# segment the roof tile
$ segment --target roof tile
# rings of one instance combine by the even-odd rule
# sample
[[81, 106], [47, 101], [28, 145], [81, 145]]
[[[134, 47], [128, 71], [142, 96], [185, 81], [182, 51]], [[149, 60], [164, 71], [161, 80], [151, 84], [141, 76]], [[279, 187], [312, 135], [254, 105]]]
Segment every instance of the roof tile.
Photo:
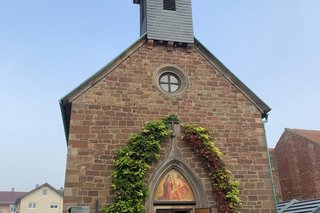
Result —
[[0, 191], [0, 204], [11, 204], [15, 203], [16, 200], [21, 197], [25, 195], [27, 193], [25, 192], [12, 192], [4, 191]]
[[305, 138], [314, 142], [320, 143], [320, 131], [312, 130], [296, 129], [286, 129], [289, 131], [299, 135]]

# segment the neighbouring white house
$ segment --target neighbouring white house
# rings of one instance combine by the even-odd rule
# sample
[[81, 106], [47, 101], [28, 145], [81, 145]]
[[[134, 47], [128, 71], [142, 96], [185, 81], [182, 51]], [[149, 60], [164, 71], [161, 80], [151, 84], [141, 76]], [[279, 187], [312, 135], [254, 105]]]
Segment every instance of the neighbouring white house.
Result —
[[47, 183], [44, 184], [39, 186], [38, 186], [33, 190], [27, 193], [22, 197], [16, 201], [16, 213], [44, 213], [48, 212], [53, 213], [62, 213], [63, 197], [63, 191], [61, 190], [57, 190], [53, 187]]

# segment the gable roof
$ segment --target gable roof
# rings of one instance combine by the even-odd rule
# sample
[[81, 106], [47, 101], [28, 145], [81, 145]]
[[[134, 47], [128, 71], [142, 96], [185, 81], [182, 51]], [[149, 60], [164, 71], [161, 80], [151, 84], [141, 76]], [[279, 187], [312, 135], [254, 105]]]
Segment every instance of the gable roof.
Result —
[[18, 199], [17, 199], [16, 203], [20, 202], [21, 200], [34, 192], [40, 190], [44, 187], [48, 187], [49, 188], [53, 191], [55, 192], [62, 197], [63, 197], [63, 192], [56, 189], [49, 184], [47, 183], [45, 183], [37, 187], [29, 192], [25, 193], [23, 196]]
[[[77, 87], [60, 100], [60, 106], [64, 125], [65, 133], [67, 141], [68, 141], [69, 130], [70, 124], [71, 108], [72, 102], [74, 100], [101, 80], [103, 78], [110, 73], [126, 59], [147, 42], [147, 37], [145, 33], [142, 37], [141, 37], [128, 48], [113, 60]], [[195, 38], [195, 41], [193, 45], [203, 57], [207, 59], [209, 63], [213, 66], [234, 86], [243, 94], [258, 108], [261, 113], [262, 118], [268, 118], [268, 113], [271, 109], [242, 82], [226, 67], [203, 45]]]
[[300, 201], [293, 199], [294, 200], [278, 203], [277, 208], [279, 213], [303, 213], [320, 213], [320, 199]]
[[312, 142], [319, 143], [320, 145], [320, 131], [312, 130], [296, 129], [292, 129], [286, 128], [285, 130], [290, 132], [294, 134], [304, 138]]
[[69, 129], [70, 124], [71, 106], [72, 101], [78, 97], [86, 91], [97, 83], [103, 78], [110, 73], [126, 59], [132, 54], [139, 48], [146, 43], [146, 34], [142, 36], [135, 42], [119, 55], [86, 80], [77, 87], [70, 92], [64, 97], [59, 101], [61, 110], [64, 127], [64, 129], [67, 142], [68, 141]]
[[195, 45], [201, 54], [210, 62], [212, 66], [216, 67], [219, 72], [231, 83], [249, 99], [260, 111], [262, 115], [262, 118], [267, 118], [268, 116], [268, 112], [272, 109], [265, 103], [251, 90], [225, 66], [222, 62], [217, 59], [205, 46], [200, 43], [200, 41], [195, 38]]
[[0, 191], [0, 205], [5, 205], [14, 204], [16, 201], [18, 199], [25, 195], [28, 192], [15, 192], [9, 191], [11, 192], [5, 191]]

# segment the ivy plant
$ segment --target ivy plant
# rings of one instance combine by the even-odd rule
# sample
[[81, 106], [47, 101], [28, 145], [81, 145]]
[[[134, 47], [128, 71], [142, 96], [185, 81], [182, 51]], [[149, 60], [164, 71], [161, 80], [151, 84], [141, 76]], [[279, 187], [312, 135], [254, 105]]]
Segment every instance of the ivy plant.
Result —
[[218, 148], [214, 144], [209, 134], [208, 130], [202, 127], [197, 126], [193, 125], [184, 125], [183, 128], [183, 140], [192, 147], [198, 156], [203, 162], [205, 167], [209, 174], [213, 190], [216, 195], [216, 199], [218, 206], [218, 212], [229, 213], [238, 213], [237, 207], [239, 207], [241, 203], [238, 187], [239, 185], [239, 181], [233, 178], [231, 172], [227, 169], [225, 164], [222, 159], [222, 154]]
[[145, 182], [145, 174], [151, 163], [159, 158], [160, 144], [163, 139], [171, 133], [171, 131], [166, 123], [171, 121], [173, 116], [169, 116], [164, 119], [146, 123], [140, 133], [131, 136], [127, 145], [119, 149], [117, 152], [114, 160], [116, 169], [112, 173], [112, 187], [116, 195], [114, 202], [108, 207], [103, 208], [101, 212], [108, 213], [141, 213], [145, 212], [145, 200], [148, 195], [148, 189]]
[[[159, 159], [160, 145], [164, 138], [168, 136], [171, 132], [168, 126], [168, 123], [180, 121], [176, 115], [170, 115], [160, 120], [146, 123], [139, 134], [135, 134], [130, 137], [128, 144], [117, 151], [114, 161], [116, 169], [112, 173], [112, 187], [115, 193], [115, 200], [111, 205], [102, 209], [102, 213], [145, 213], [145, 201], [148, 194], [148, 188], [145, 181], [145, 175], [152, 162]], [[210, 175], [213, 189], [216, 195], [219, 211], [225, 213], [238, 213], [236, 209], [241, 202], [238, 188], [239, 182], [232, 179], [232, 175], [227, 169], [221, 158], [222, 154], [212, 141], [207, 130], [202, 127], [187, 125], [183, 127], [184, 136], [183, 140], [191, 146], [197, 154], [204, 162], [204, 164]]]

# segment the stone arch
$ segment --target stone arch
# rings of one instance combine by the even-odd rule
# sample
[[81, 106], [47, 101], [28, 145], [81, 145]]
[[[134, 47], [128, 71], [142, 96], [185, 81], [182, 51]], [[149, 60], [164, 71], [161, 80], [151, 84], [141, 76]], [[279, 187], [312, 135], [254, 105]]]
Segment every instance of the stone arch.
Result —
[[204, 187], [202, 184], [201, 180], [197, 177], [190, 167], [181, 161], [176, 159], [174, 159], [167, 162], [164, 162], [154, 173], [151, 177], [151, 178], [148, 184], [150, 194], [148, 198], [147, 197], [146, 205], [148, 212], [153, 212], [154, 206], [154, 200], [155, 192], [159, 183], [162, 179], [169, 171], [174, 170], [178, 171], [181, 175], [182, 174], [185, 179], [188, 183], [193, 193], [195, 200], [195, 207], [199, 208], [203, 207], [207, 207], [208, 203]]

